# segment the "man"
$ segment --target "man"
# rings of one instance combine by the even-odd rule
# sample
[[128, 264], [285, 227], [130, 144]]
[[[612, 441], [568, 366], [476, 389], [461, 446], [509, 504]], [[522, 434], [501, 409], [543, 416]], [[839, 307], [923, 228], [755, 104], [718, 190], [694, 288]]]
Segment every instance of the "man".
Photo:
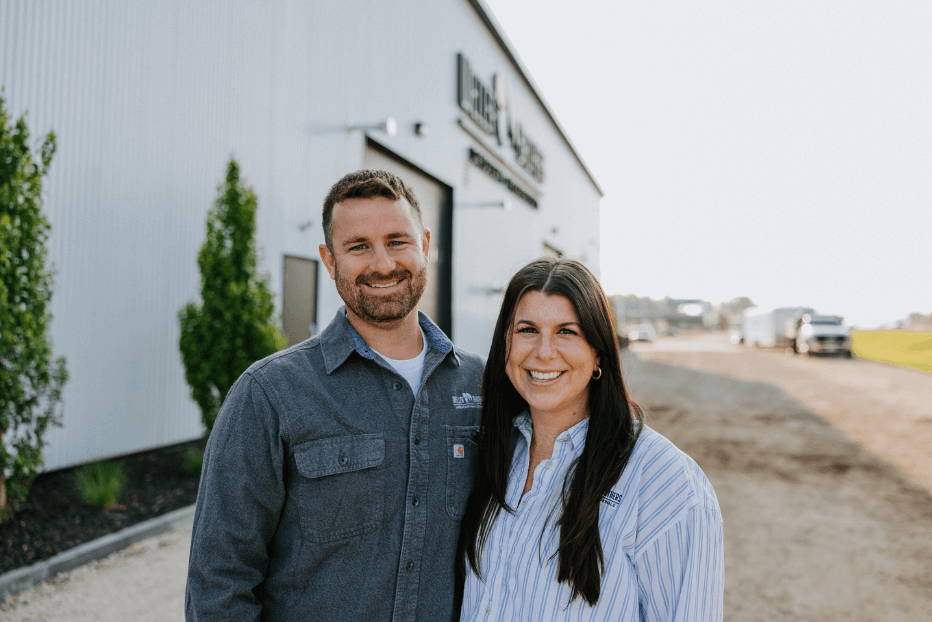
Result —
[[419, 205], [411, 189], [399, 177], [384, 171], [362, 170], [343, 177], [329, 192], [322, 208], [325, 242], [319, 253], [345, 304], [322, 334], [252, 365], [231, 388], [208, 440], [193, 530], [186, 598], [188, 621], [221, 620], [433, 621], [455, 619], [453, 564], [460, 522], [471, 485], [476, 434], [483, 360], [456, 348], [416, 306], [426, 286], [430, 232], [422, 224]]

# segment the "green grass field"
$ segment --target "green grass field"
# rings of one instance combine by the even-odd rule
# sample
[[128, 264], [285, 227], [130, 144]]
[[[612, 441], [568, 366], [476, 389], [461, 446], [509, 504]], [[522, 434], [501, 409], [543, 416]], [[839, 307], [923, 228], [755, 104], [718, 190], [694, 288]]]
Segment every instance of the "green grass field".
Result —
[[932, 372], [932, 332], [913, 332], [894, 330], [885, 331], [852, 331], [852, 348], [855, 355], [859, 357], [916, 369], [927, 372]]

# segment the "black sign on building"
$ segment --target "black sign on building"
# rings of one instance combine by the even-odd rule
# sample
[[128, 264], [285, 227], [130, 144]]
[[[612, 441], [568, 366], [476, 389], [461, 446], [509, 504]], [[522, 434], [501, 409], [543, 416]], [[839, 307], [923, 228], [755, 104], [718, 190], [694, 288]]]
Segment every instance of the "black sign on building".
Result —
[[543, 182], [544, 178], [543, 155], [535, 143], [526, 135], [520, 122], [512, 117], [500, 75], [493, 80], [494, 87], [490, 88], [473, 72], [468, 59], [460, 52], [457, 56], [458, 70], [458, 87], [457, 91], [459, 107], [489, 136], [494, 138], [501, 147], [506, 139], [514, 153], [515, 162], [538, 182]]

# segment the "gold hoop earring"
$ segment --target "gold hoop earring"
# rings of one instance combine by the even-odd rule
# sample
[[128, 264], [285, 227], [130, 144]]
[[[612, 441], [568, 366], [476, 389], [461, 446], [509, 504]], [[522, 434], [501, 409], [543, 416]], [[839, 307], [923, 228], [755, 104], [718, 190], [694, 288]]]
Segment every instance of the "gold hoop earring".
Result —
[[597, 366], [597, 370], [592, 373], [592, 379], [597, 380], [601, 378], [602, 372], [601, 368]]

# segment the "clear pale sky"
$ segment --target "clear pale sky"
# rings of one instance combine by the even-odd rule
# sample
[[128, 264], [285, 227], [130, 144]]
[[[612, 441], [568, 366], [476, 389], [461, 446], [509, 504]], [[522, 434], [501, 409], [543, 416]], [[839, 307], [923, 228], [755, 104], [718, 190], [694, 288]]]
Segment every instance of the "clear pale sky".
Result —
[[744, 294], [763, 307], [806, 305], [820, 312], [844, 315], [851, 324], [869, 327], [896, 321], [911, 312], [932, 313], [932, 2], [729, 2], [664, 3], [588, 0], [485, 0], [554, 112], [602, 187], [602, 283], [609, 294], [704, 299], [719, 303]]

